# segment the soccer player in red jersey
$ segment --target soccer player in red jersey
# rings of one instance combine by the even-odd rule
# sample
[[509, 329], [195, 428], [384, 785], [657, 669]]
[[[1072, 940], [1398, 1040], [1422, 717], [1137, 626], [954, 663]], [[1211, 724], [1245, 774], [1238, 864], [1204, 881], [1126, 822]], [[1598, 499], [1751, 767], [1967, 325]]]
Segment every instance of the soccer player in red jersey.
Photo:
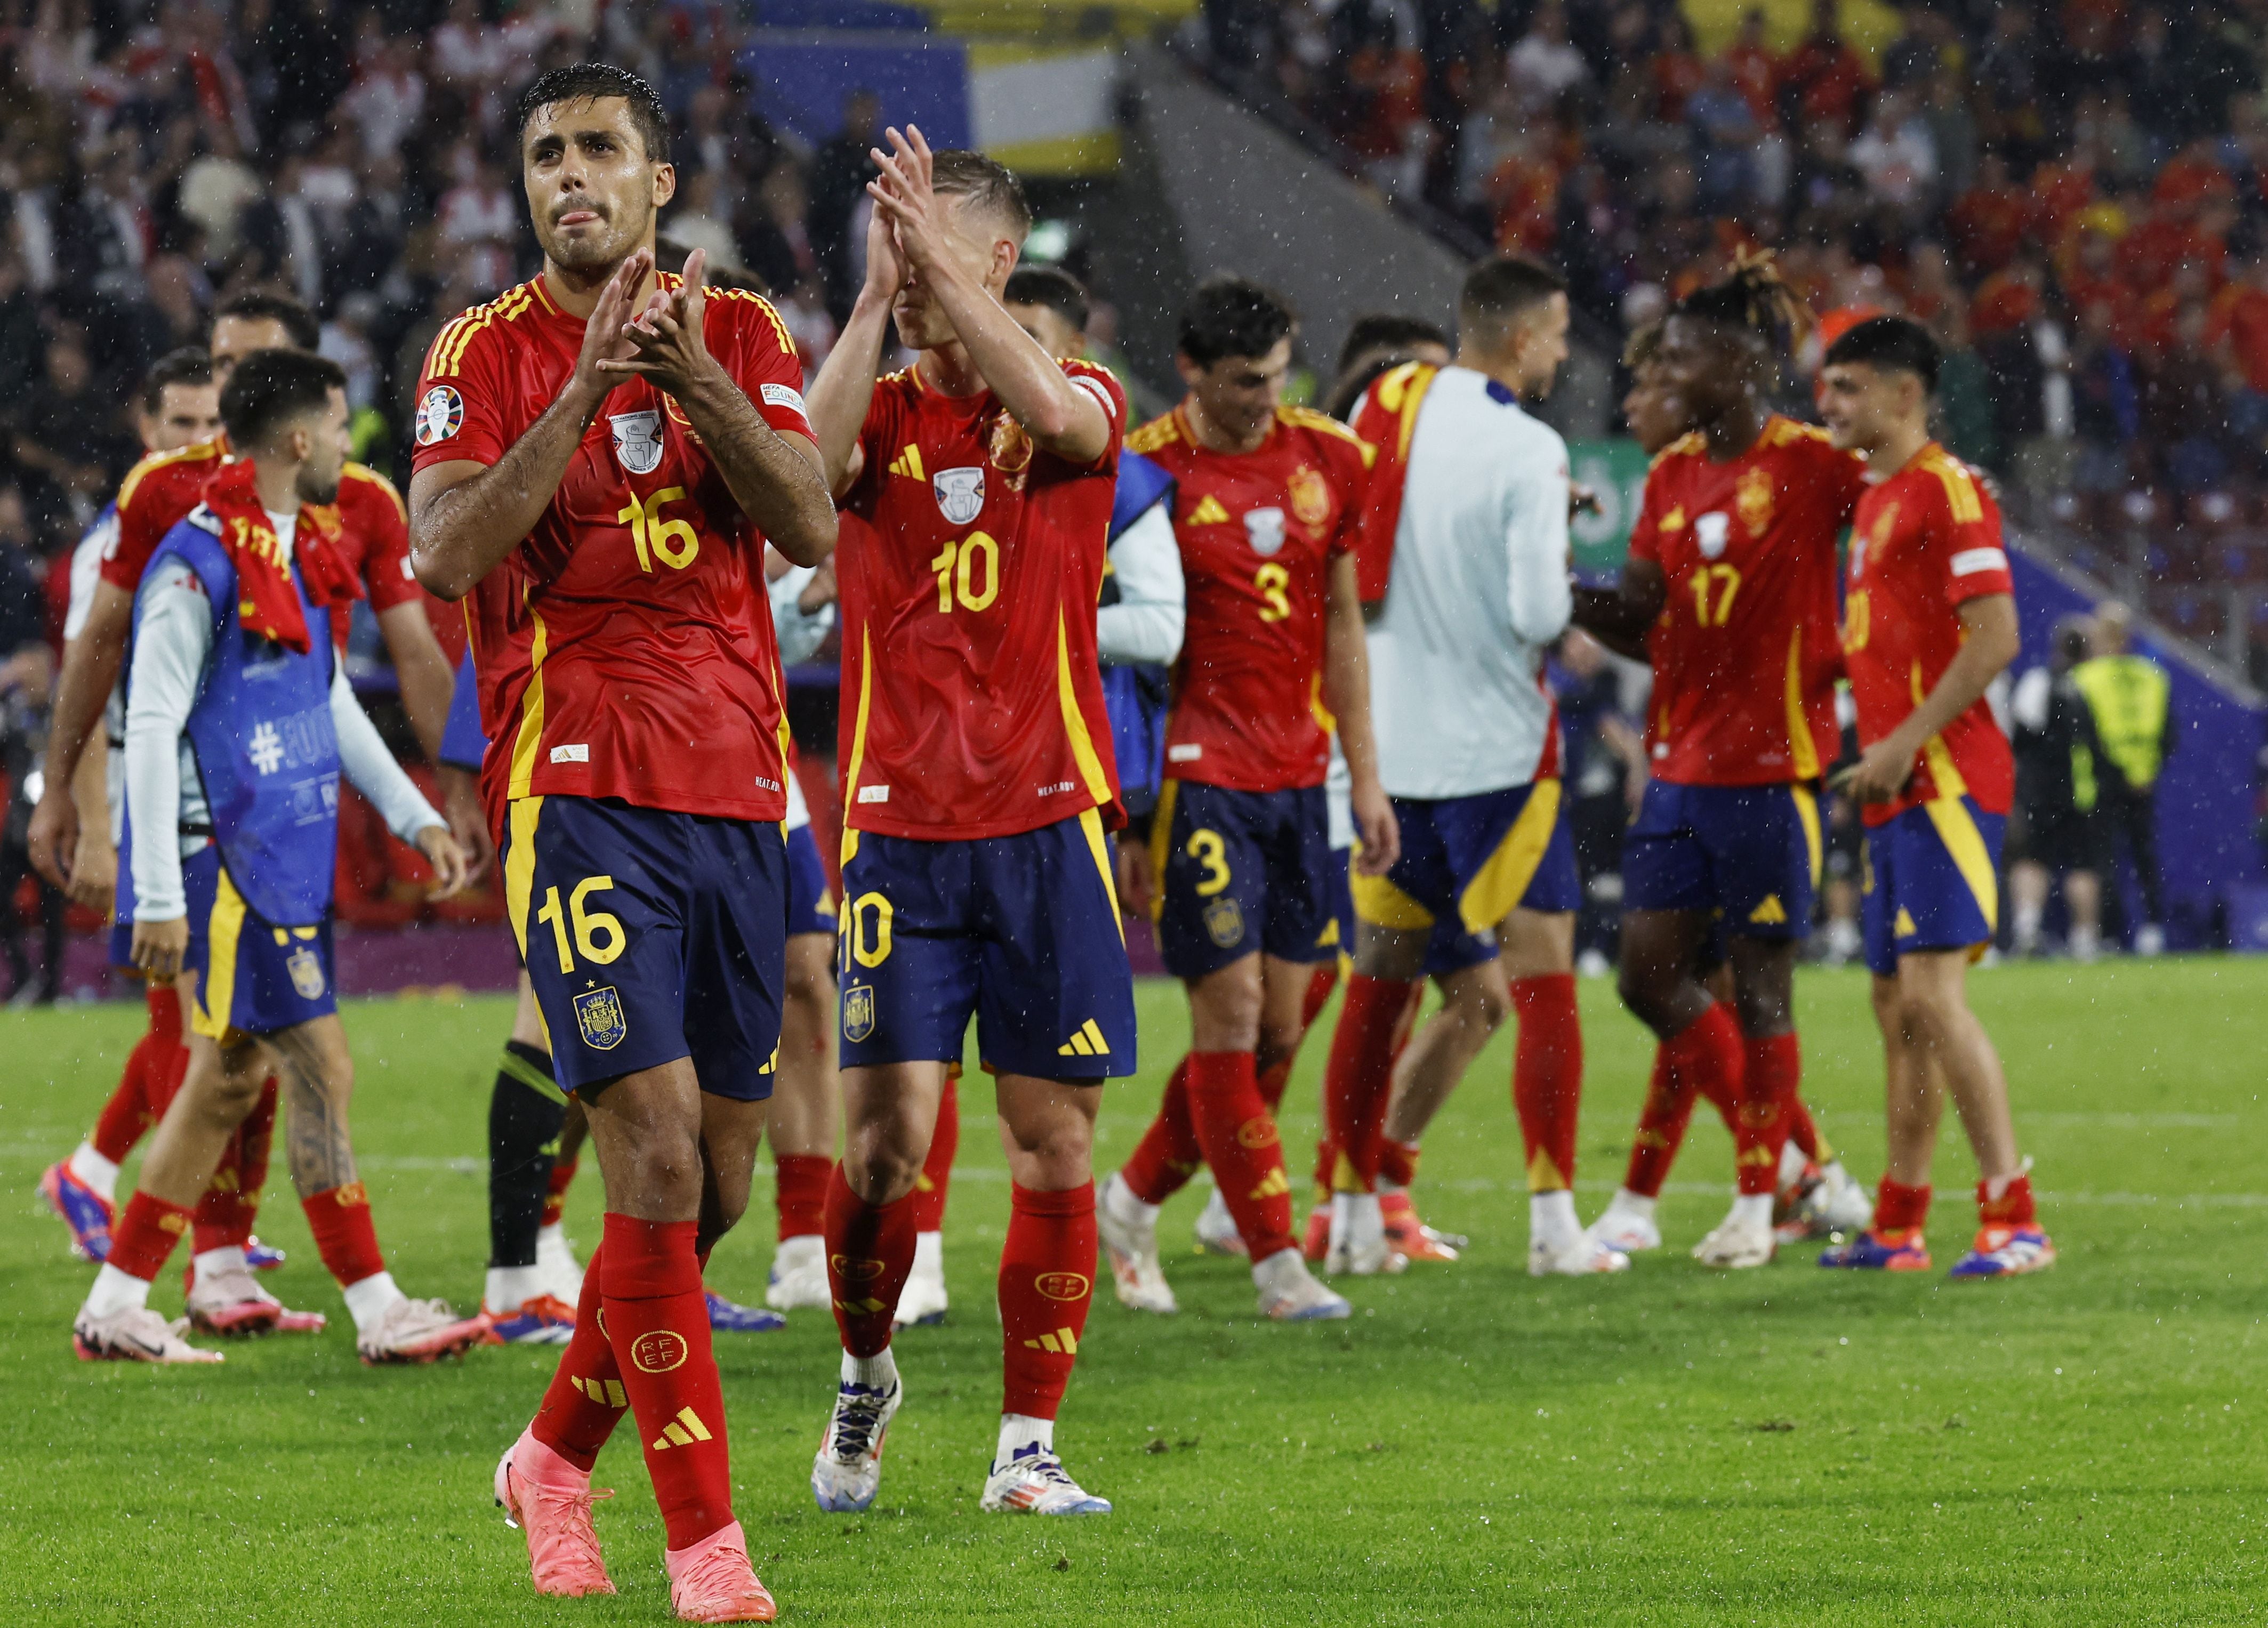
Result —
[[[1101, 1080], [1135, 1068], [1136, 1019], [1106, 831], [1122, 818], [1096, 651], [1096, 616], [1125, 410], [1122, 391], [1103, 368], [1052, 358], [999, 302], [1031, 220], [1020, 186], [1008, 171], [973, 152], [935, 153], [911, 130], [891, 131], [876, 183], [864, 286], [814, 389], [814, 415], [831, 483], [865, 522], [836, 556], [843, 630], [842, 1058], [847, 1130], [844, 1157], [826, 1209], [828, 1263], [844, 1353], [835, 1408], [812, 1477], [822, 1509], [863, 1510], [876, 1495], [884, 1435], [903, 1393], [890, 1345], [893, 1310], [913, 1260], [917, 1186], [947, 1073], [975, 1015], [980, 1058], [990, 1071], [1013, 1185], [998, 1282], [1006, 1380], [1001, 1429], [981, 1501], [987, 1511], [1107, 1514], [1065, 1471], [1054, 1447], [1053, 1425], [1086, 1325], [1097, 1256], [1091, 1146]], [[891, 321], [917, 365], [878, 383], [874, 375]]]
[[1970, 1250], [1951, 1271], [1955, 1278], [1989, 1278], [2043, 1271], [2057, 1256], [2037, 1219], [2027, 1160], [2020, 1158], [2004, 1072], [1991, 1039], [1966, 1002], [1965, 971], [1998, 927], [1997, 867], [2014, 782], [2013, 756], [1984, 695], [2020, 649], [2018, 618], [1997, 505], [1979, 480], [1927, 435], [1940, 352], [1927, 331], [1907, 319], [1882, 316], [1854, 327], [1825, 352], [1821, 404], [1837, 446], [1864, 453], [1877, 478], [1859, 505], [1850, 551], [1843, 643], [1863, 752], [1846, 788], [1863, 806], [1867, 858], [1862, 912], [1874, 1003], [1888, 1063], [1888, 1162], [1871, 1230], [1820, 1258], [1826, 1266], [1917, 1271], [1931, 1265], [1923, 1235], [1933, 1150], [1946, 1092], [1953, 1096], [1977, 1164], [1980, 1228]]
[[[1800, 1064], [1792, 1014], [1795, 948], [1808, 932], [1822, 853], [1815, 789], [1834, 729], [1836, 541], [1861, 490], [1865, 466], [1815, 431], [1770, 411], [1766, 396], [1800, 307], [1765, 261], [1687, 297], [1666, 320], [1651, 366], [1700, 426], [1657, 456], [1619, 586], [1578, 593], [1576, 621], [1618, 644], [1645, 641], [1655, 673], [1647, 735], [1653, 775], [1625, 843], [1621, 990], [1625, 1004], [1660, 1039], [1657, 1085], [1734, 1103], [1738, 1193], [1727, 1219], [1695, 1249], [1696, 1258], [1723, 1268], [1762, 1266], [1774, 1255], [1773, 1195]], [[1651, 1200], [1625, 1188], [1592, 1235], [1653, 1239]], [[1733, 1006], [1716, 1000], [1697, 974], [1708, 938], [1721, 924], [1734, 983]]]
[[[1185, 1111], [1246, 1249], [1264, 1316], [1290, 1322], [1347, 1317], [1349, 1302], [1313, 1278], [1293, 1239], [1291, 1185], [1262, 1074], [1297, 1050], [1314, 963], [1336, 955], [1326, 781], [1333, 716], [1349, 768], [1363, 873], [1382, 874], [1398, 853], [1394, 813], [1379, 783], [1370, 725], [1366, 650], [1351, 550], [1373, 450], [1337, 421], [1280, 401], [1292, 357], [1294, 318], [1278, 295], [1254, 283], [1224, 276], [1201, 284], [1182, 310], [1177, 365], [1189, 393], [1181, 405], [1127, 439], [1175, 479], [1174, 521], [1182, 562], [1188, 613], [1166, 738], [1164, 784], [1151, 829], [1154, 908], [1166, 967], [1187, 983], [1192, 1011], [1191, 1051], [1153, 1131]], [[1176, 1309], [1157, 1256], [1156, 1219], [1174, 1170], [1138, 1153], [1100, 1195], [1098, 1221], [1123, 1304], [1164, 1314]]]
[[420, 580], [446, 599], [465, 598], [488, 738], [482, 786], [497, 826], [509, 911], [551, 1041], [556, 1078], [584, 1102], [609, 1206], [568, 1346], [536, 1418], [497, 1465], [497, 1495], [526, 1529], [537, 1588], [549, 1594], [612, 1591], [589, 1519], [591, 1464], [625, 1408], [634, 1411], [666, 1527], [673, 1606], [685, 1620], [769, 1620], [774, 1613], [733, 1513], [725, 1411], [701, 1275], [707, 1249], [743, 1212], [778, 1048], [787, 910], [784, 689], [766, 595], [764, 541], [798, 564], [817, 564], [835, 544], [835, 522], [804, 413], [794, 343], [767, 302], [737, 290], [704, 293], [697, 254], [679, 277], [654, 270], [655, 217], [674, 195], [666, 114], [650, 86], [621, 69], [587, 63], [546, 72], [523, 93], [516, 128], [543, 272], [441, 330], [424, 363], [412, 491], [414, 555]]

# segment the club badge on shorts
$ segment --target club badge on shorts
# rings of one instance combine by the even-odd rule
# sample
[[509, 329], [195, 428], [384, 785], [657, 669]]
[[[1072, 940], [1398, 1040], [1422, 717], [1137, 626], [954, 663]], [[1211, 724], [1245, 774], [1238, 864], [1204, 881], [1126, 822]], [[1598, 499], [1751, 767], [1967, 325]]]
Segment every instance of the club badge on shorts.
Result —
[[1244, 924], [1239, 902], [1234, 898], [1219, 898], [1206, 905], [1202, 914], [1209, 934], [1217, 947], [1224, 949], [1232, 948], [1241, 942], [1244, 937]]
[[662, 460], [661, 412], [652, 409], [639, 412], [610, 416], [609, 420], [617, 459], [627, 472], [640, 475], [653, 473]]
[[459, 392], [450, 385], [438, 384], [430, 388], [420, 401], [416, 418], [416, 440], [420, 446], [432, 446], [453, 437], [461, 429], [465, 409]]
[[626, 1020], [615, 987], [605, 986], [575, 996], [572, 1004], [580, 1034], [585, 1044], [595, 1050], [609, 1050], [618, 1046], [627, 1035]]
[[932, 477], [933, 494], [943, 515], [952, 525], [965, 525], [974, 520], [983, 510], [985, 494], [985, 471], [981, 466], [956, 468], [938, 471]]
[[287, 957], [286, 967], [294, 989], [302, 999], [311, 1001], [318, 999], [326, 992], [326, 979], [320, 960], [312, 948], [303, 945]]
[[876, 1023], [874, 992], [871, 985], [860, 983], [848, 986], [843, 990], [842, 1023], [844, 1038], [854, 1042], [863, 1042], [873, 1034]]

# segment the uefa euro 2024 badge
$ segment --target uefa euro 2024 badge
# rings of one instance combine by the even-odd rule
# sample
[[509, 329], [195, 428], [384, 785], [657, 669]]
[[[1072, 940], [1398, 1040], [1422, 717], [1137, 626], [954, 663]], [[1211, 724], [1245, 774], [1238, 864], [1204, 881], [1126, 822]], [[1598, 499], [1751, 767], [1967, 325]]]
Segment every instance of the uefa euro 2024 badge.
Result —
[[1248, 511], [1243, 517], [1248, 543], [1255, 553], [1263, 558], [1270, 557], [1281, 550], [1285, 539], [1285, 517], [1282, 508], [1266, 507]]
[[954, 526], [966, 525], [976, 519], [983, 505], [985, 492], [985, 471], [982, 466], [949, 468], [936, 472], [932, 480], [934, 497], [944, 517]]
[[661, 414], [657, 409], [609, 416], [617, 458], [626, 471], [638, 475], [652, 474], [659, 466], [662, 459]]

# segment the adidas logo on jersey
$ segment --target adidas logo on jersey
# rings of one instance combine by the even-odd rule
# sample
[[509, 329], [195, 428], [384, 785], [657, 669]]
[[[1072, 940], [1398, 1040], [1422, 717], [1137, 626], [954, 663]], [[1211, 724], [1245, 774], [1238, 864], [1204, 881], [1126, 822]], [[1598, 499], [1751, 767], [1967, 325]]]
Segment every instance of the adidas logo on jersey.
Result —
[[1058, 1056], [1108, 1056], [1109, 1050], [1106, 1040], [1094, 1020], [1089, 1019], [1064, 1043], [1058, 1047]]
[[926, 481], [927, 477], [918, 447], [909, 444], [900, 456], [888, 466], [890, 474], [918, 481]]
[[1207, 495], [1198, 501], [1187, 518], [1189, 524], [1227, 524], [1231, 518], [1224, 505], [1214, 496]]

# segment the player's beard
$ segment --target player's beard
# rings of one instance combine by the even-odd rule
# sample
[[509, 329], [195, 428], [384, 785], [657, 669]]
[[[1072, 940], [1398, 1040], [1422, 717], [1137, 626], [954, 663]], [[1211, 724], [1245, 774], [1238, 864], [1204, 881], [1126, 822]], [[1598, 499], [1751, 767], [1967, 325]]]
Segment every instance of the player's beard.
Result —
[[326, 473], [319, 473], [303, 466], [295, 483], [295, 492], [303, 503], [319, 507], [332, 505], [336, 501], [342, 480], [342, 468], [335, 468]]

